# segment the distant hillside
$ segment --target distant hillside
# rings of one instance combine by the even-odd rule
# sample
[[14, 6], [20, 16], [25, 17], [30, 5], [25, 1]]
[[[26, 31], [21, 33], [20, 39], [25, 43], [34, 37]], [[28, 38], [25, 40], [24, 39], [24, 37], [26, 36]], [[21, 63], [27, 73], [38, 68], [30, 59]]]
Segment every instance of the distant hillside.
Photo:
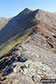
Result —
[[10, 19], [11, 18], [5, 18], [1, 17], [0, 20], [0, 30], [7, 24]]

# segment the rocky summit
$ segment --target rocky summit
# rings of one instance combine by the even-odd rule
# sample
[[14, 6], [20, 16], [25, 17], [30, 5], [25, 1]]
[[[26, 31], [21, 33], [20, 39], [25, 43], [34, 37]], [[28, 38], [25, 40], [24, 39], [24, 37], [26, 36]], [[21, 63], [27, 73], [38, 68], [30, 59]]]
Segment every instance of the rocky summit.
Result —
[[[9, 19], [9, 21], [7, 18], [8, 23], [6, 22], [5, 26], [1, 27], [0, 33], [0, 37], [1, 37], [2, 34], [3, 38], [0, 38], [0, 44], [1, 45], [3, 45], [0, 48], [0, 52], [4, 51], [4, 54], [1, 53], [0, 58], [0, 84], [42, 84], [44, 82], [43, 79], [56, 79], [56, 14], [41, 10], [42, 9], [32, 10], [27, 8], [25, 9], [16, 16], [14, 17]], [[5, 51], [10, 50], [7, 52]], [[47, 83], [45, 83], [43, 84], [47, 84]], [[49, 82], [48, 84], [51, 84]], [[9, 47], [11, 46], [12, 48]], [[8, 38], [7, 36], [8, 34]], [[54, 84], [53, 82], [52, 84]], [[2, 20], [3, 22], [3, 19]], [[6, 35], [3, 35], [4, 34]], [[10, 44], [11, 43], [13, 44]]]

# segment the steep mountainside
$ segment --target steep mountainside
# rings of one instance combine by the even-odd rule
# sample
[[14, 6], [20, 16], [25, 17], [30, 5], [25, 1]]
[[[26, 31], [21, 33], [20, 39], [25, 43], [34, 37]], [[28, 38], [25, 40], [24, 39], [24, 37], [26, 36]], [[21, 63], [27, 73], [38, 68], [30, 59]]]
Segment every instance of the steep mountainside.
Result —
[[[13, 18], [10, 19], [7, 24], [3, 27], [1, 27], [0, 34], [0, 79], [1, 83], [6, 83], [4, 84], [8, 83], [11, 84], [15, 83], [20, 84], [43, 84], [41, 83], [46, 81], [42, 79], [55, 79], [56, 77], [56, 14], [54, 13], [50, 13], [39, 9], [35, 10], [31, 10], [27, 8], [23, 10], [23, 11]], [[44, 84], [46, 84], [45, 82]]]
[[[35, 10], [34, 12], [28, 9], [25, 9], [25, 10], [21, 12], [21, 13], [10, 20], [4, 27], [0, 32], [0, 44], [4, 43], [11, 38], [20, 33], [20, 35], [23, 31], [28, 30], [26, 29], [32, 26], [31, 24], [33, 23], [32, 20], [34, 19], [35, 15]], [[2, 37], [3, 35], [3, 39]], [[6, 38], [6, 36], [7, 36], [7, 37]], [[19, 37], [19, 36], [18, 35], [18, 37]]]
[[[36, 12], [32, 10], [30, 10], [26, 8], [25, 10], [24, 10], [16, 16], [8, 21], [8, 23], [4, 26], [0, 32], [0, 50], [4, 49], [4, 47], [6, 47], [10, 42], [12, 43], [8, 46], [12, 45], [9, 49], [10, 50], [14, 44], [13, 45], [14, 42], [15, 41], [21, 37], [29, 30], [30, 31], [32, 27], [38, 23], [38, 21], [37, 20], [33, 21], [35, 18], [35, 16]], [[8, 50], [7, 48], [6, 52]]]
[[[46, 34], [49, 34], [49, 36], [53, 37], [53, 34], [55, 36], [56, 35], [56, 26], [55, 21], [56, 23], [56, 17], [55, 19], [56, 15], [56, 14], [43, 11], [39, 9], [35, 10], [31, 10], [27, 8], [25, 9], [20, 13], [16, 16], [10, 19], [6, 19], [4, 18], [0, 19], [2, 20], [0, 23], [0, 47], [1, 57], [3, 55], [2, 52], [4, 51], [2, 51], [5, 47], [5, 51], [6, 50], [4, 54], [6, 54], [6, 53], [10, 51], [8, 50], [11, 50], [17, 43], [15, 41], [20, 38], [25, 34], [28, 34], [26, 33], [28, 30], [29, 33], [33, 31], [30, 29], [34, 29], [31, 27], [36, 26], [37, 28], [36, 29], [37, 33], [38, 31], [42, 32]], [[9, 47], [11, 44], [13, 46]], [[56, 38], [54, 36], [54, 39]], [[10, 48], [8, 49], [7, 50], [8, 47]]]

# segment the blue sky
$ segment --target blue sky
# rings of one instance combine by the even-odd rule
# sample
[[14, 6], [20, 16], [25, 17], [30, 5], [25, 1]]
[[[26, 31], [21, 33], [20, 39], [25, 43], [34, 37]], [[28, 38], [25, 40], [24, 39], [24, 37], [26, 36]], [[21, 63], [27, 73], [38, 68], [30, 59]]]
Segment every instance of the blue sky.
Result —
[[16, 15], [25, 8], [39, 9], [41, 9], [52, 12], [56, 12], [56, 0], [0, 0], [0, 17], [11, 17]]

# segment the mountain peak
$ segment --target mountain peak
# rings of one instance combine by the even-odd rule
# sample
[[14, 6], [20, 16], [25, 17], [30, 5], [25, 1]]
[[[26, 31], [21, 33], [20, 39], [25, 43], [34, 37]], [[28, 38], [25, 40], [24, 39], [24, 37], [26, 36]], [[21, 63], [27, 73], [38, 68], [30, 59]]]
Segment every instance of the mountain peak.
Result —
[[25, 12], [27, 12], [34, 11], [34, 10], [30, 8], [26, 8], [22, 11]]
[[31, 10], [29, 8], [25, 8], [24, 10]]

